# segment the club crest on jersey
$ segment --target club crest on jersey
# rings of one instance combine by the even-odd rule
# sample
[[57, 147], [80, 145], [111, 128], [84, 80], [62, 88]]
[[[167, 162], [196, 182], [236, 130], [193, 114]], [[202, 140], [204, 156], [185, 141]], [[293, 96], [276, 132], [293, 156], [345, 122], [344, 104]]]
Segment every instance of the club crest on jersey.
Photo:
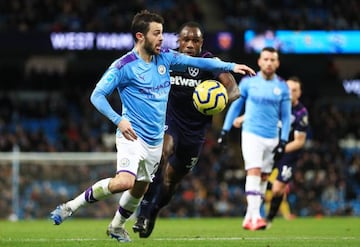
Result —
[[190, 76], [195, 77], [198, 75], [200, 70], [198, 69], [200, 68], [188, 67], [188, 72]]
[[280, 88], [276, 87], [275, 87], [273, 91], [274, 94], [276, 95], [280, 95], [281, 93], [281, 92]]
[[159, 65], [158, 68], [158, 72], [160, 75], [164, 75], [166, 71], [166, 67], [163, 65]]
[[118, 166], [123, 167], [128, 167], [130, 164], [130, 162], [128, 158], [124, 158], [120, 160], [120, 165]]

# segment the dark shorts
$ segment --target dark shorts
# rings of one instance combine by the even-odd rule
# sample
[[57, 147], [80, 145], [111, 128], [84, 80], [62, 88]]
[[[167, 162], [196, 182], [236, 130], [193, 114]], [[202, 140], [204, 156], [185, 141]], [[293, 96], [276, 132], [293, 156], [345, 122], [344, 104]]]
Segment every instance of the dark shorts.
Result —
[[166, 130], [166, 134], [171, 135], [173, 139], [174, 143], [174, 154], [169, 158], [169, 162], [171, 166], [176, 170], [174, 171], [180, 172], [184, 174], [189, 172], [198, 162], [199, 157], [205, 140], [205, 130], [197, 131], [192, 131], [188, 129], [186, 131], [178, 126], [170, 122], [167, 122], [169, 128]]
[[295, 172], [296, 167], [296, 163], [298, 159], [298, 155], [292, 154], [285, 154], [280, 161], [275, 164], [275, 167], [278, 168], [278, 174], [276, 179], [284, 183], [289, 183], [293, 176]]

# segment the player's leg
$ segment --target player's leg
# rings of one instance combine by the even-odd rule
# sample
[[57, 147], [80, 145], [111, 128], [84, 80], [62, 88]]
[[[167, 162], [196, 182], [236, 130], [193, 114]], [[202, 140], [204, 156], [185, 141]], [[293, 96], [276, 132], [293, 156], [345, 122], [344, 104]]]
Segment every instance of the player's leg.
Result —
[[140, 154], [138, 162], [138, 166], [137, 179], [135, 184], [133, 188], [129, 193], [125, 192], [121, 197], [119, 203], [119, 208], [116, 213], [112, 221], [109, 226], [107, 231], [108, 235], [115, 238], [120, 241], [124, 239], [124, 237], [127, 241], [131, 241], [128, 237], [123, 235], [118, 235], [114, 232], [108, 231], [115, 228], [118, 229], [122, 229], [121, 232], [125, 232], [125, 227], [124, 225], [127, 220], [135, 211], [139, 205], [144, 195], [148, 188], [149, 183], [153, 182], [153, 179], [159, 166], [162, 150], [162, 144], [155, 146], [150, 146], [140, 139], [139, 140], [138, 153]]
[[123, 172], [118, 174], [113, 178], [108, 178], [100, 180], [88, 188], [83, 192], [75, 198], [69, 201], [58, 206], [55, 210], [51, 212], [51, 218], [54, 222], [55, 226], [60, 224], [69, 217], [80, 208], [89, 204], [94, 203], [107, 197], [112, 194], [124, 191], [132, 187], [135, 181], [135, 175]]
[[158, 205], [160, 209], [168, 205], [171, 199], [175, 193], [182, 179], [189, 173], [190, 169], [183, 166], [179, 169], [177, 168], [179, 167], [174, 164], [184, 164], [183, 162], [178, 160], [175, 158], [173, 162], [168, 164], [166, 167], [164, 178], [163, 185], [161, 189], [161, 194]]
[[152, 184], [151, 182], [140, 204], [136, 221], [132, 228], [134, 232], [142, 232], [146, 231], [146, 222], [149, 218], [154, 206], [158, 205], [159, 194], [161, 189], [163, 178], [163, 170], [161, 166], [157, 171], [154, 178]]
[[260, 212], [261, 218], [263, 218], [264, 213], [265, 212], [261, 210], [264, 205], [265, 207], [266, 199], [266, 194], [268, 187], [268, 180], [269, 174], [267, 173], [263, 173], [262, 171], [261, 176], [260, 189], [261, 197]]
[[269, 177], [268, 178], [268, 182], [266, 191], [265, 196], [265, 214], [267, 215], [269, 211], [271, 199], [272, 199], [272, 184], [275, 180], [277, 176], [278, 172], [278, 169], [275, 167], [274, 167]]
[[149, 186], [149, 188], [144, 197], [141, 203], [140, 209], [139, 216], [143, 216], [146, 218], [148, 218], [151, 211], [154, 206], [159, 204], [159, 200], [161, 193], [161, 187], [163, 183], [163, 178], [169, 158], [173, 155], [175, 147], [174, 138], [171, 134], [165, 134], [164, 138], [164, 142], [162, 150], [162, 154], [159, 168], [156, 173], [152, 183]]
[[164, 179], [160, 198], [159, 203], [159, 208], [163, 208], [164, 206], [168, 205], [171, 199], [176, 192], [179, 185], [182, 180], [193, 168], [198, 162], [201, 151], [203, 146], [204, 139], [199, 137], [195, 143], [194, 140], [186, 140], [186, 138], [182, 138], [178, 143], [174, 154], [169, 159], [168, 165], [166, 167], [164, 175]]
[[168, 174], [176, 174], [176, 180], [172, 180], [171, 184], [166, 185], [162, 183], [159, 188], [159, 192], [157, 195], [157, 203], [151, 203], [148, 209], [148, 215], [145, 217], [138, 217], [137, 221], [133, 227], [134, 232], [139, 232], [139, 236], [142, 238], [146, 238], [150, 236], [154, 229], [157, 217], [161, 209], [167, 205], [170, 201], [176, 190], [181, 180], [186, 174], [181, 175], [175, 172], [173, 168], [169, 165], [166, 166], [166, 171], [164, 171], [167, 175], [164, 176], [174, 176]]
[[258, 137], [252, 134], [243, 131], [241, 135], [242, 141], [242, 151], [245, 167], [246, 172], [245, 191], [247, 203], [247, 207], [245, 216], [242, 225], [244, 229], [249, 230], [253, 230], [253, 221], [257, 220], [260, 216], [261, 192], [260, 193], [261, 172], [263, 149], [262, 145]]
[[144, 194], [147, 189], [149, 182], [136, 181], [134, 187], [130, 190], [124, 192], [121, 197], [119, 202], [119, 206], [111, 222], [108, 227], [107, 231], [107, 235], [118, 240], [120, 242], [127, 242], [131, 241], [128, 233], [125, 229], [125, 224], [128, 219], [135, 211], [139, 205], [142, 198]]
[[245, 191], [247, 203], [247, 208], [245, 216], [243, 223], [243, 228], [247, 230], [256, 230], [255, 227], [256, 222], [261, 219], [260, 210], [262, 200], [262, 196], [260, 188], [261, 178], [261, 169], [258, 167], [254, 167], [252, 168], [248, 168], [246, 177], [245, 186]]
[[271, 175], [272, 175], [274, 163], [273, 155], [273, 150], [277, 143], [277, 139], [275, 138], [273, 139], [265, 139], [264, 142], [266, 146], [266, 147], [263, 154], [263, 162], [261, 180], [260, 187], [260, 191], [263, 197], [263, 201], [265, 198], [265, 194], [268, 187], [270, 176]]
[[168, 161], [169, 157], [174, 153], [175, 145], [174, 138], [176, 141], [177, 139], [175, 135], [175, 139], [172, 134], [165, 134], [164, 139], [160, 164], [158, 169], [153, 180], [144, 196], [143, 200], [141, 202], [138, 216], [136, 221], [133, 227], [134, 232], [139, 232], [140, 237], [147, 237], [152, 233], [148, 234], [149, 219], [150, 219], [152, 215], [157, 215], [157, 213], [153, 213], [159, 210], [158, 207], [163, 184], [164, 169], [165, 171]]
[[272, 198], [271, 200], [269, 212], [267, 217], [267, 221], [270, 222], [272, 221], [277, 214], [281, 203], [283, 199], [284, 192], [285, 190], [286, 184], [280, 181], [276, 180], [275, 180], [272, 187]]
[[151, 212], [149, 213], [149, 217], [145, 219], [146, 226], [144, 231], [140, 232], [140, 237], [146, 237], [150, 236], [154, 228], [156, 219], [161, 209], [167, 205], [168, 205], [171, 199], [175, 193], [180, 183], [184, 176], [188, 174], [191, 169], [196, 165], [200, 151], [202, 147], [202, 142], [194, 145], [183, 145], [182, 142], [176, 145], [175, 154], [169, 157], [169, 161], [164, 170], [163, 182], [160, 187], [160, 192], [157, 199], [157, 204], [153, 204], [151, 208]]
[[157, 201], [161, 185], [163, 180], [162, 175], [163, 172], [161, 168], [159, 168], [155, 175], [155, 176], [152, 183], [151, 183], [142, 200], [139, 208], [139, 212], [138, 216], [141, 216], [148, 217], [150, 210], [151, 205], [156, 204], [157, 204]]
[[287, 184], [289, 183], [292, 177], [294, 167], [293, 162], [287, 160], [287, 156], [284, 156], [282, 160], [279, 161], [279, 164], [277, 164], [278, 168], [278, 173], [277, 177], [272, 186], [272, 193], [273, 195], [270, 203], [270, 207], [269, 212], [267, 216], [267, 220], [268, 222], [272, 222], [279, 210], [279, 208], [283, 200], [283, 199], [286, 189]]
[[[277, 138], [268, 139], [270, 138], [268, 138], [261, 141], [264, 143], [265, 148], [263, 154], [263, 162], [261, 178], [260, 187], [260, 192], [262, 196], [262, 205], [264, 202], [265, 198], [266, 190], [268, 187], [270, 175], [272, 173], [274, 164], [273, 151], [275, 147], [277, 144]], [[259, 220], [257, 224], [258, 225], [253, 228], [260, 229], [264, 229], [267, 227], [267, 223], [265, 219], [261, 218], [261, 220]], [[274, 185], [272, 184], [271, 188]]]
[[[112, 194], [122, 192], [126, 190], [130, 189], [134, 186], [136, 173], [137, 173], [138, 166], [139, 154], [133, 155], [129, 158], [129, 156], [123, 152], [134, 150], [138, 150], [139, 143], [137, 141], [133, 142], [128, 141], [124, 138], [116, 138], [116, 145], [118, 150], [117, 157], [117, 172], [116, 176], [112, 178], [108, 178], [100, 180], [88, 188], [82, 193], [72, 200], [69, 201], [58, 206], [55, 210], [51, 212], [51, 218], [54, 222], [54, 224], [59, 225], [81, 207], [98, 201], [103, 199]], [[129, 162], [125, 169], [122, 161], [125, 157]]]
[[289, 184], [287, 184], [286, 187], [285, 192], [283, 196], [283, 199], [280, 205], [279, 210], [279, 211], [285, 219], [289, 220], [294, 219], [295, 216], [291, 213], [291, 211], [287, 196], [289, 188]]

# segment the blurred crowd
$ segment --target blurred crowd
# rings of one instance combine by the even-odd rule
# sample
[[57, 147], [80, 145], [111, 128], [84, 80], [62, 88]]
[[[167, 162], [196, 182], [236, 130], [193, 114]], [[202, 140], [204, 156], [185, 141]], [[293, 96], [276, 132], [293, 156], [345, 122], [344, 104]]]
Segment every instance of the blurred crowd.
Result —
[[99, 31], [116, 32], [128, 31], [133, 15], [143, 9], [147, 9], [158, 12], [167, 20], [165, 28], [169, 31], [176, 31], [181, 24], [189, 20], [197, 20], [201, 22], [203, 13], [195, 1], [187, 0], [169, 0], [165, 1], [157, 0], [137, 0], [125, 2], [116, 0], [100, 0], [96, 1], [88, 0], [29, 0], [25, 1], [17, 0], [12, 1], [1, 1], [0, 6], [0, 31], [10, 31], [31, 32], [36, 31], [43, 32], [88, 31], [97, 32]]
[[288, 29], [292, 30], [313, 29], [348, 29], [355, 30], [360, 28], [359, 12], [360, 5], [358, 0], [308, 0], [304, 1], [288, 0], [274, 0], [270, 2], [265, 0], [242, 0], [206, 1], [206, 8], [200, 5], [202, 1], [180, 0], [136, 0], [124, 3], [116, 0], [100, 0], [96, 1], [86, 0], [30, 0], [24, 1], [14, 0], [12, 1], [0, 1], [0, 31], [40, 32], [67, 31], [121, 31], [127, 31], [134, 13], [144, 9], [155, 11], [163, 15], [166, 21], [165, 30], [172, 32], [176, 31], [181, 24], [189, 20], [196, 20], [201, 23], [205, 21], [206, 9], [210, 8], [221, 12], [214, 16], [220, 19], [212, 21], [224, 21], [223, 27], [233, 31], [249, 29], [261, 30], [270, 29]]
[[[298, 163], [298, 168], [290, 188], [289, 200], [293, 214], [301, 216], [330, 215], [360, 215], [360, 153], [358, 149], [349, 149], [340, 147], [340, 140], [348, 138], [360, 139], [360, 121], [359, 102], [355, 100], [353, 104], [344, 106], [315, 101], [309, 106], [311, 129], [306, 150]], [[0, 97], [0, 150], [11, 152], [15, 144], [23, 151], [42, 152], [90, 152], [94, 151], [111, 152], [115, 151], [113, 142], [115, 127], [106, 119], [101, 116], [89, 102], [89, 93], [72, 91], [71, 93], [51, 94], [44, 97], [37, 95], [18, 96], [17, 100], [7, 96]], [[244, 182], [245, 176], [239, 141], [239, 133], [237, 129], [232, 129], [230, 143], [226, 152], [221, 152], [216, 143], [219, 128], [215, 120], [213, 128], [209, 130], [206, 143], [199, 163], [185, 180], [170, 205], [161, 212], [161, 216], [172, 217], [227, 216], [243, 216], [245, 208]], [[38, 164], [34, 161], [20, 165], [20, 193], [21, 217], [25, 219], [47, 217], [50, 210], [60, 202], [68, 200], [97, 179], [114, 175], [115, 164], [95, 165], [61, 165], [61, 161], [56, 164]], [[0, 192], [3, 196], [0, 205], [0, 218], [8, 217], [11, 213], [12, 198], [11, 185], [12, 166], [10, 162], [0, 165]], [[93, 207], [85, 208], [79, 216], [111, 217], [117, 204], [117, 198], [112, 198]]]
[[250, 1], [226, 0], [219, 3], [219, 9], [223, 9], [222, 14], [222, 18], [231, 30], [243, 30], [247, 29], [264, 30], [271, 29], [300, 30], [356, 30], [360, 28], [360, 19], [359, 15], [360, 5], [359, 1], [353, 0], [305, 0], [301, 1], [291, 0], [276, 0], [270, 1], [260, 0]]

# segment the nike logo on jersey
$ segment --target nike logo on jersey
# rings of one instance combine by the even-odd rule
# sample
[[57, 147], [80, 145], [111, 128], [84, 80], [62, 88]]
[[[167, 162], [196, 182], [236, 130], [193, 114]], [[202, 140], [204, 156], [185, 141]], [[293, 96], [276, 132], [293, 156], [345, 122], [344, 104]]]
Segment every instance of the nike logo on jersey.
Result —
[[181, 76], [177, 76], [173, 77], [173, 75], [170, 79], [172, 85], [184, 86], [189, 87], [195, 87], [201, 83], [201, 80], [200, 80], [185, 78]]
[[138, 75], [138, 77], [144, 81], [145, 81], [145, 76], [142, 75]]

